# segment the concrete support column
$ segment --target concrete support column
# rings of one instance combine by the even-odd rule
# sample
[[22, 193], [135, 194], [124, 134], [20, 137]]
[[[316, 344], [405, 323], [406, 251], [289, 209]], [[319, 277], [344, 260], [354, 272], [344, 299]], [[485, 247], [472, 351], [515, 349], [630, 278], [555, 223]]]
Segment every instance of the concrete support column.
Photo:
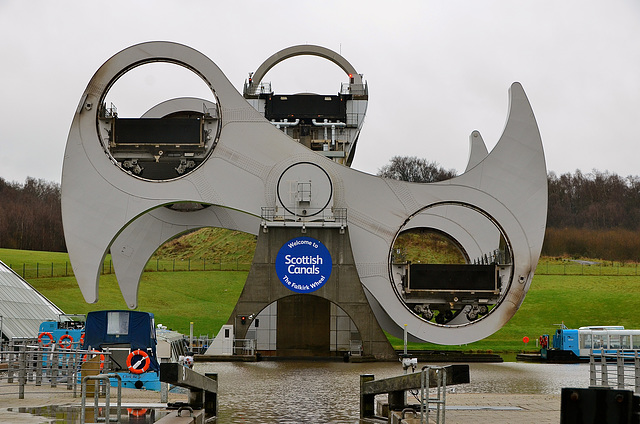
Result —
[[[251, 322], [247, 319], [243, 325], [236, 318], [255, 316], [271, 303], [290, 296], [316, 296], [327, 300], [339, 306], [351, 319], [359, 331], [363, 346], [363, 354], [381, 360], [397, 359], [397, 356], [379, 325], [370, 307], [356, 269], [350, 242], [348, 229], [324, 227], [315, 227], [307, 225], [304, 234], [301, 227], [267, 227], [266, 231], [260, 231], [252, 265], [244, 288], [227, 324], [235, 326], [235, 337], [239, 339], [245, 338]], [[332, 259], [332, 268], [331, 275], [323, 286], [311, 293], [300, 294], [292, 291], [279, 280], [275, 267], [276, 257], [280, 249], [292, 239], [305, 236], [318, 240], [328, 249]], [[275, 339], [279, 340], [283, 325], [301, 325], [295, 319], [287, 324], [285, 320], [278, 320], [278, 334]], [[317, 347], [307, 355], [317, 355]], [[296, 350], [297, 356], [301, 354], [301, 350]]]

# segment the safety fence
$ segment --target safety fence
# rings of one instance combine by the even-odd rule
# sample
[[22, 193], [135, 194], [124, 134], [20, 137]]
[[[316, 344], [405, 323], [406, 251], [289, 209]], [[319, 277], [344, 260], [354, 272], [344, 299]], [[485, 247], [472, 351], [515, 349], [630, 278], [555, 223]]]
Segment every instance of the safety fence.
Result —
[[[633, 262], [621, 262], [609, 261], [597, 262], [561, 260], [546, 260], [544, 258], [537, 263], [536, 274], [541, 275], [566, 275], [621, 276], [640, 276], [640, 264]], [[196, 271], [248, 271], [252, 264], [238, 258], [226, 258], [222, 259], [217, 258], [177, 259], [152, 259], [145, 266], [144, 272], [173, 272]], [[68, 277], [74, 275], [70, 262], [66, 261], [58, 262], [27, 262], [15, 264], [9, 263], [9, 267], [24, 279], [60, 277]], [[111, 259], [107, 258], [102, 264], [100, 271], [102, 275], [114, 274], [114, 267]]]
[[210, 337], [208, 334], [204, 335], [195, 336], [191, 338], [185, 335], [184, 337], [188, 343], [189, 351], [195, 354], [204, 354], [212, 343], [215, 337]]
[[600, 262], [564, 260], [564, 261], [541, 259], [535, 271], [537, 275], [587, 275], [598, 276], [636, 276], [640, 275], [640, 270], [637, 262], [624, 262], [606, 261]]
[[[31, 344], [30, 340], [19, 340], [5, 343], [0, 353], [0, 399], [10, 397], [25, 398], [25, 392], [32, 394], [58, 393], [57, 388], [61, 386], [72, 392], [74, 397], [78, 397], [80, 393], [80, 374], [81, 368], [86, 362], [98, 355], [100, 361], [96, 360], [95, 373], [106, 371], [110, 369], [110, 355], [108, 351], [100, 352], [79, 349], [77, 343], [70, 348], [63, 348], [55, 344], [45, 347], [40, 344]], [[87, 370], [87, 365], [82, 369]], [[28, 392], [25, 388], [29, 388]]]
[[619, 350], [607, 352], [603, 351], [594, 354], [593, 349], [590, 353], [590, 387], [608, 387], [633, 391], [637, 394], [640, 394], [640, 350]]
[[236, 355], [248, 355], [252, 356], [255, 355], [256, 345], [256, 340], [252, 339], [234, 339], [233, 353]]
[[[188, 259], [152, 259], [146, 265], [144, 271], [149, 272], [173, 272], [196, 271], [248, 271], [252, 263], [241, 261], [240, 258], [210, 259], [204, 259], [200, 258], [196, 259], [186, 258]], [[69, 277], [74, 275], [70, 262], [65, 261], [63, 262], [40, 262], [12, 264], [12, 263], [7, 264], [13, 271], [24, 279], [62, 277]], [[100, 271], [102, 275], [113, 274], [114, 270], [113, 264], [111, 259], [107, 259], [102, 263]]]

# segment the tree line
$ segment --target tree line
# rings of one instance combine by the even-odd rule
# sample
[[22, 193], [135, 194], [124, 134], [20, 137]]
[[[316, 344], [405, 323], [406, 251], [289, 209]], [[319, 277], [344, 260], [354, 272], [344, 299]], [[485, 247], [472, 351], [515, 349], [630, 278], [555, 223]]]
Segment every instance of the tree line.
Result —
[[558, 176], [552, 172], [548, 174], [549, 207], [547, 227], [558, 228], [580, 228], [598, 230], [622, 228], [629, 230], [640, 230], [640, 179], [637, 175], [623, 178], [614, 173], [602, 172], [595, 170], [588, 174], [584, 174], [578, 170], [574, 174], [568, 173]]
[[[599, 230], [621, 228], [631, 230], [640, 230], [640, 176], [621, 177], [614, 173], [593, 170], [590, 174], [583, 174], [579, 169], [572, 174], [568, 173], [559, 176], [552, 172], [548, 173], [548, 215], [547, 226], [554, 228], [580, 228]], [[446, 170], [436, 163], [415, 157], [402, 157], [396, 156], [391, 159], [390, 163], [379, 170], [378, 175], [384, 177], [407, 181], [425, 183], [446, 180], [457, 175], [456, 170]]]
[[58, 251], [62, 252], [66, 251], [62, 225], [60, 185], [55, 183], [28, 177], [24, 184], [9, 182], [0, 177], [0, 247], [25, 250]]
[[[543, 250], [543, 254], [553, 256], [569, 255], [618, 260], [640, 260], [640, 238], [637, 233], [640, 229], [640, 176], [622, 177], [614, 173], [594, 170], [587, 174], [578, 171], [557, 175], [551, 171], [548, 175], [548, 190], [549, 194], [547, 228]], [[62, 227], [59, 184], [29, 177], [24, 184], [9, 182], [0, 177], [0, 247], [27, 250], [66, 251]], [[456, 176], [456, 170], [444, 169], [436, 163], [415, 157], [395, 157], [377, 172], [379, 176], [414, 182], [434, 182], [448, 179]]]
[[[550, 256], [561, 256], [565, 255], [625, 261], [640, 261], [640, 239], [638, 232], [640, 228], [640, 177], [634, 176], [622, 177], [614, 173], [595, 170], [586, 174], [577, 169], [575, 172], [557, 175], [553, 172], [548, 173], [548, 209], [547, 226], [542, 254]], [[397, 156], [379, 170], [378, 175], [388, 178], [425, 183], [445, 180], [457, 174], [455, 170], [446, 170], [436, 163], [415, 157], [405, 157]]]

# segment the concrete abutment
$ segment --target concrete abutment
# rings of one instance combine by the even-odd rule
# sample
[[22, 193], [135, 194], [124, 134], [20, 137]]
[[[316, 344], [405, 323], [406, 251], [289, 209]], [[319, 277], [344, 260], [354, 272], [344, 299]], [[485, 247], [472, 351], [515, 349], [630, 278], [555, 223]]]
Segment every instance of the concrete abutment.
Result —
[[[266, 307], [278, 301], [277, 316], [276, 355], [284, 357], [291, 356], [331, 356], [329, 343], [330, 319], [330, 301], [343, 310], [357, 327], [362, 344], [362, 355], [381, 360], [395, 360], [397, 356], [377, 321], [366, 298], [354, 261], [348, 230], [329, 227], [311, 227], [307, 225], [303, 234], [301, 227], [272, 226], [259, 233], [253, 261], [245, 286], [227, 323], [234, 326], [236, 339], [245, 339], [251, 323], [248, 317], [256, 317]], [[298, 293], [290, 289], [280, 280], [276, 271], [276, 258], [281, 248], [296, 237], [307, 237], [320, 241], [329, 251], [332, 262], [331, 274], [325, 283], [318, 289], [310, 293]], [[239, 317], [245, 316], [244, 325]]]

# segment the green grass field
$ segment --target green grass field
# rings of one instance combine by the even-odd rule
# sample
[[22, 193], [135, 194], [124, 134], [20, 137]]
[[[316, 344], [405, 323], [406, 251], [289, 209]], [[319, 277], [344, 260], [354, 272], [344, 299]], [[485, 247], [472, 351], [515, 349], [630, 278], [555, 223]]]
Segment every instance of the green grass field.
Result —
[[[189, 334], [190, 322], [194, 322], [194, 331], [196, 335], [207, 334], [211, 336], [219, 330], [220, 326], [226, 323], [241, 292], [247, 275], [244, 271], [186, 271], [182, 272], [144, 272], [139, 288], [137, 310], [145, 311], [154, 313], [157, 322], [184, 334]], [[114, 275], [104, 275], [100, 278], [98, 303], [92, 304], [86, 303], [74, 277], [61, 277], [30, 279], [30, 284], [65, 312], [72, 314], [85, 314], [89, 311], [111, 309], [127, 309]]]
[[[570, 328], [591, 325], [623, 325], [627, 328], [640, 328], [640, 296], [635, 295], [640, 291], [640, 277], [632, 276], [610, 276], [536, 275], [521, 307], [510, 321], [500, 330], [483, 340], [455, 348], [464, 350], [504, 352], [515, 352], [523, 350], [536, 351], [535, 340], [542, 334], [552, 334], [558, 327], [554, 325], [563, 323]], [[420, 349], [443, 348], [432, 344], [409, 344], [409, 348]], [[392, 344], [397, 348], [402, 348], [402, 340], [392, 338]], [[524, 336], [529, 337], [530, 342], [526, 347], [522, 340]]]
[[[493, 335], [481, 341], [462, 346], [441, 346], [430, 344], [409, 344], [410, 349], [449, 349], [473, 351], [515, 352], [523, 350], [536, 351], [535, 341], [539, 335], [555, 332], [555, 325], [563, 322], [570, 328], [589, 325], [623, 325], [627, 328], [640, 328], [640, 296], [636, 296], [640, 289], [640, 277], [629, 271], [628, 275], [616, 275], [617, 269], [611, 266], [610, 273], [615, 275], [571, 274], [549, 275], [537, 274], [521, 308], [505, 326]], [[248, 271], [183, 271], [179, 272], [144, 272], [139, 290], [139, 310], [154, 312], [157, 322], [188, 335], [190, 322], [194, 322], [195, 335], [204, 334], [214, 335], [227, 320], [240, 294]], [[127, 309], [113, 274], [100, 276], [99, 301], [95, 304], [86, 304], [73, 277], [26, 278], [33, 286], [67, 313], [85, 313], [92, 310], [111, 309]], [[0, 248], [0, 260], [8, 264], [34, 261], [63, 263], [69, 259], [64, 253], [20, 251]], [[402, 348], [402, 340], [389, 337], [395, 348]], [[525, 347], [522, 340], [525, 335], [532, 341]], [[544, 265], [540, 265], [538, 270], [544, 273]]]

